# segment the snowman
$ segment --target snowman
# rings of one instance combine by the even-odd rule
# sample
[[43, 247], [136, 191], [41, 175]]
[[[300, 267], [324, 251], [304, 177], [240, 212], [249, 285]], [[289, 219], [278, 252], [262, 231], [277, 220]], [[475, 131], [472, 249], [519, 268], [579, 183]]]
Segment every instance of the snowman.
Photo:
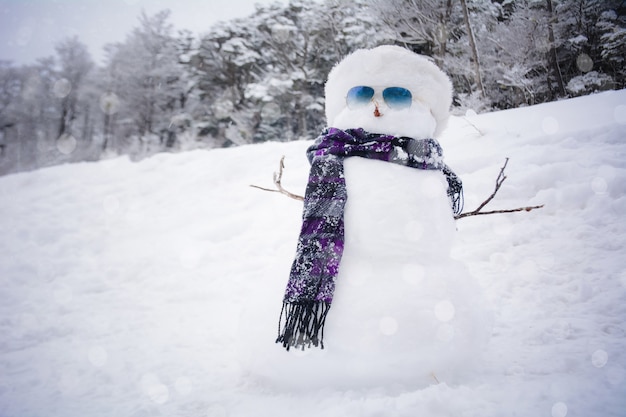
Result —
[[354, 51], [330, 71], [325, 88], [327, 128], [307, 151], [311, 167], [305, 198], [302, 227], [281, 310], [276, 351], [258, 358], [255, 371], [266, 378], [296, 384], [346, 387], [391, 384], [422, 386], [440, 381], [453, 382], [469, 375], [489, 334], [489, 313], [485, 310], [480, 288], [463, 265], [449, 256], [455, 235], [454, 213], [460, 210], [461, 182], [443, 160], [443, 151], [436, 139], [446, 126], [452, 95], [452, 86], [447, 76], [426, 58], [395, 45]]

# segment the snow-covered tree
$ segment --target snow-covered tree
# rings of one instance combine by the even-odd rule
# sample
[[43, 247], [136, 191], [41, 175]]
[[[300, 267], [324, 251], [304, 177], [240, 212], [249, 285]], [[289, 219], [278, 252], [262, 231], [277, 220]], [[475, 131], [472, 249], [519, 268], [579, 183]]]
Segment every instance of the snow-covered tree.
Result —
[[18, 67], [0, 62], [0, 172], [28, 169], [64, 161], [98, 158], [103, 149], [140, 156], [163, 150], [226, 146], [270, 140], [283, 141], [315, 137], [324, 125], [324, 82], [333, 65], [355, 49], [394, 43], [431, 57], [452, 78], [457, 111], [515, 107], [626, 86], [626, 3], [618, 0], [327, 0], [312, 2], [292, 0], [287, 4], [258, 5], [252, 15], [208, 27], [200, 39], [185, 31], [175, 33], [167, 11], [139, 16], [138, 25], [123, 42], [106, 46], [106, 65], [94, 68], [84, 46], [75, 37], [58, 44], [55, 56], [41, 59], [35, 64]]
[[60, 115], [59, 122], [58, 137], [65, 135], [71, 135], [74, 122], [78, 116], [79, 110], [78, 105], [80, 92], [84, 81], [87, 75], [94, 66], [86, 46], [79, 41], [77, 37], [73, 37], [58, 44], [56, 50], [59, 60], [58, 78], [55, 82], [53, 88], [54, 95], [61, 101], [60, 106]]
[[481, 53], [487, 50], [488, 36], [503, 13], [501, 4], [490, 0], [464, 0], [459, 2], [450, 0], [430, 0], [426, 1], [404, 0], [381, 1], [372, 2], [371, 10], [395, 33], [394, 39], [396, 43], [403, 45], [417, 52], [431, 56], [437, 64], [451, 76], [457, 93], [456, 101], [462, 105], [470, 100], [486, 102], [487, 91], [484, 85], [485, 73]]
[[258, 81], [248, 87], [248, 96], [253, 105], [260, 104], [262, 108], [260, 128], [257, 137], [271, 135], [277, 140], [291, 140], [295, 138], [308, 137], [318, 134], [323, 120], [323, 87], [326, 76], [336, 58], [333, 49], [329, 51], [328, 45], [333, 45], [333, 33], [328, 22], [324, 20], [323, 6], [312, 2], [292, 1], [286, 9], [272, 11], [260, 9], [256, 17], [260, 45], [263, 52], [263, 67]]
[[555, 12], [559, 21], [555, 24], [555, 35], [561, 43], [557, 42], [559, 61], [568, 85], [568, 91], [576, 95], [589, 93], [600, 89], [623, 88], [626, 80], [626, 71], [623, 64], [626, 51], [626, 5], [623, 1], [615, 0], [574, 0], [568, 1], [560, 0], [555, 7]]
[[487, 41], [480, 45], [483, 49], [482, 55], [488, 68], [487, 87], [491, 99], [496, 107], [504, 108], [515, 107], [524, 104], [532, 104], [543, 101], [542, 96], [547, 94], [546, 75], [549, 65], [547, 59], [550, 46], [548, 28], [548, 16], [545, 8], [537, 0], [516, 0], [507, 17], [493, 28], [491, 32], [485, 37]]
[[151, 152], [173, 146], [175, 138], [171, 129], [172, 118], [181, 113], [187, 87], [182, 75], [183, 71], [179, 59], [178, 39], [173, 35], [173, 27], [168, 21], [170, 12], [166, 10], [151, 16], [142, 13], [139, 19], [139, 26], [132, 31], [125, 42], [108, 46], [107, 79], [104, 91], [117, 99], [119, 106], [116, 135], [122, 141], [117, 147], [131, 147], [134, 152], [142, 153]]
[[8, 172], [32, 169], [38, 166], [44, 166], [49, 164], [53, 156], [48, 150], [52, 148], [58, 132], [58, 103], [52, 93], [54, 84], [57, 77], [55, 69], [55, 61], [53, 57], [40, 58], [36, 64], [14, 68], [10, 64], [4, 63], [0, 68], [1, 91], [0, 118], [1, 172]]
[[395, 31], [396, 41], [407, 46], [417, 52], [432, 56], [439, 67], [445, 68], [444, 60], [449, 51], [449, 42], [460, 36], [463, 19], [460, 10], [460, 3], [450, 0], [377, 0], [372, 3], [372, 7], [386, 25]]
[[382, 23], [375, 29], [374, 20], [366, 11], [366, 2], [329, 1], [325, 4], [294, 0], [287, 6], [278, 5], [261, 6], [248, 18], [214, 26], [202, 39], [198, 52], [192, 59], [196, 82], [206, 109], [204, 133], [216, 143], [245, 143], [267, 140], [290, 140], [317, 135], [324, 124], [323, 88], [326, 77], [331, 68], [344, 55], [359, 47], [374, 46], [389, 39]]
[[23, 72], [14, 67], [8, 61], [0, 61], [0, 174], [11, 172], [19, 162], [16, 151], [19, 145], [17, 138], [17, 129], [22, 117], [19, 111], [19, 103], [24, 83], [24, 76]]
[[385, 44], [393, 43], [396, 39], [396, 30], [382, 20], [378, 8], [378, 4], [369, 0], [326, 0], [321, 12], [321, 21], [333, 33], [333, 43], [326, 48], [332, 48], [331, 53], [334, 59], [341, 58], [359, 48], [370, 48]]

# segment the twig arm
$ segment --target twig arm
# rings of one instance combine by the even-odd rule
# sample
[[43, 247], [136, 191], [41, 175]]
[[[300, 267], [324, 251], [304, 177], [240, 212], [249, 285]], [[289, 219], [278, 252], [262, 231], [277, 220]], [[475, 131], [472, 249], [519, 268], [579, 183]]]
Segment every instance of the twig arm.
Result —
[[255, 185], [250, 185], [250, 187], [256, 188], [265, 191], [273, 192], [277, 192], [299, 201], [304, 201], [304, 197], [290, 192], [283, 187], [281, 183], [284, 167], [284, 162], [285, 156], [283, 155], [280, 160], [279, 165], [279, 171], [274, 173], [273, 177], [273, 181], [277, 189], [270, 189], [262, 187]]
[[481, 211], [487, 204], [491, 202], [501, 187], [503, 183], [507, 178], [504, 172], [510, 158], [507, 157], [504, 164], [501, 168], [498, 177], [496, 178], [496, 182], [494, 190], [490, 196], [485, 200], [474, 210], [470, 212], [461, 213], [461, 214], [454, 216], [455, 219], [459, 219], [471, 216], [482, 215], [505, 213], [509, 213], [523, 211], [529, 211], [541, 208], [545, 205], [522, 207], [513, 209], [509, 209], [488, 211]]
[[455, 219], [458, 219], [471, 216], [480, 215], [488, 215], [493, 214], [508, 213], [524, 211], [530, 211], [535, 209], [539, 209], [544, 207], [544, 205], [540, 205], [538, 206], [534, 206], [522, 207], [514, 209], [509, 209], [497, 210], [482, 212], [468, 212], [460, 214], [455, 216]]
[[[453, 217], [459, 219], [471, 216], [518, 212], [523, 211], [530, 211], [544, 207], [544, 205], [523, 207], [513, 209], [509, 209], [486, 211], [482, 211], [484, 207], [492, 201], [504, 182], [507, 178], [504, 172], [510, 158], [507, 157], [504, 164], [501, 168], [496, 181], [494, 191], [473, 211], [459, 214]], [[255, 185], [249, 185], [251, 187], [265, 191], [280, 193], [298, 201], [304, 201], [304, 197], [293, 193], [285, 189], [282, 185], [282, 177], [284, 169], [284, 162], [285, 156], [282, 156], [279, 163], [279, 170], [273, 174], [273, 181], [276, 188], [274, 189], [267, 188]]]
[[498, 176], [496, 180], [495, 188], [492, 194], [484, 201], [479, 206], [474, 212], [480, 212], [482, 208], [484, 208], [495, 196], [501, 187], [503, 182], [508, 178], [504, 175], [504, 171], [508, 163], [509, 159], [507, 156], [504, 164], [501, 168]]

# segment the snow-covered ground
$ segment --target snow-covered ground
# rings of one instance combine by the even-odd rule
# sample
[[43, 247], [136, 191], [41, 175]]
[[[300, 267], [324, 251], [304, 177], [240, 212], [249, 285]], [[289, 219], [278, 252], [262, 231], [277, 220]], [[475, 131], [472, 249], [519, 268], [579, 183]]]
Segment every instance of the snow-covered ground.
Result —
[[[529, 212], [471, 217], [457, 221], [458, 235], [452, 254], [467, 265], [496, 311], [493, 334], [483, 355], [487, 360], [462, 383], [435, 382], [419, 389], [398, 385], [345, 389], [332, 388], [295, 389], [273, 386], [251, 376], [240, 359], [243, 340], [249, 349], [274, 343], [275, 333], [254, 341], [242, 332], [250, 299], [281, 299], [273, 282], [286, 283], [300, 226], [301, 202], [250, 188], [249, 183], [268, 187], [281, 155], [287, 155], [283, 186], [302, 195], [309, 169], [304, 152], [310, 142], [272, 143], [228, 149], [159, 155], [135, 164], [124, 158], [49, 168], [0, 178], [0, 417], [188, 416], [192, 417], [253, 416], [494, 416], [626, 416], [626, 91], [617, 91], [521, 109], [453, 119], [441, 140], [447, 162], [465, 182], [466, 210], [471, 210], [492, 192], [496, 177], [506, 157], [510, 157], [504, 185], [488, 209], [546, 204], [542, 209]], [[277, 319], [281, 301], [269, 315]]]

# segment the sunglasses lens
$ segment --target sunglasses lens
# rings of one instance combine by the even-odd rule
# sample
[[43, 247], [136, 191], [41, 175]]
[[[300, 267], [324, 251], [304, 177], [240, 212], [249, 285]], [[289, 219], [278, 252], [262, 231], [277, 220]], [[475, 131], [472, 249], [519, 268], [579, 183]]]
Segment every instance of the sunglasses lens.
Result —
[[383, 90], [383, 98], [389, 107], [393, 109], [404, 109], [410, 107], [412, 102], [412, 95], [410, 91], [404, 88], [400, 87], [390, 87]]
[[374, 89], [370, 87], [366, 86], [357, 86], [350, 89], [347, 94], [346, 101], [349, 108], [355, 108], [362, 107], [366, 105], [370, 102], [374, 95]]

